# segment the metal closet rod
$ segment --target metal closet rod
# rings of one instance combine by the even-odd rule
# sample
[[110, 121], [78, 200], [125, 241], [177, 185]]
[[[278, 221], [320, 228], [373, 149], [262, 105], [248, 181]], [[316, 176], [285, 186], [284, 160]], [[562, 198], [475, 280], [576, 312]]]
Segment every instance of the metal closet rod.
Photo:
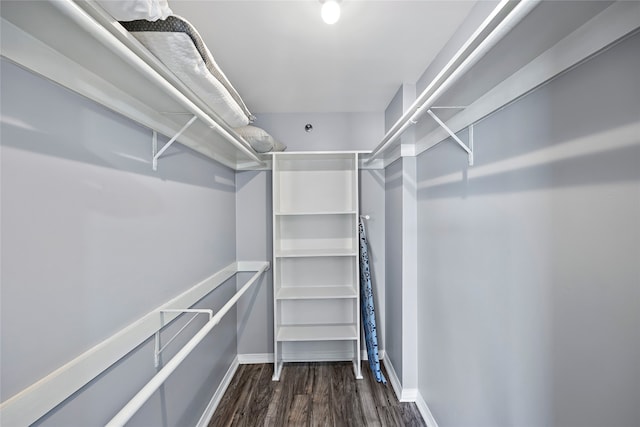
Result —
[[167, 81], [144, 61], [129, 49], [105, 28], [94, 20], [91, 16], [72, 1], [66, 1], [51, 1], [52, 4], [86, 31], [148, 78], [157, 84], [185, 108], [191, 112], [211, 128], [214, 129], [228, 141], [254, 161], [260, 164], [265, 163], [232, 134], [225, 129], [181, 92]]
[[364, 164], [369, 164], [396, 141], [409, 126], [416, 123], [418, 118], [428, 110], [442, 93], [450, 87], [460, 77], [467, 71], [528, 14], [542, 0], [523, 0], [517, 3], [511, 0], [503, 0], [499, 4], [429, 84], [415, 101], [390, 129], [381, 142], [372, 152]]
[[194, 336], [179, 352], [168, 362], [164, 366], [121, 410], [118, 414], [107, 423], [106, 427], [123, 427], [140, 408], [155, 392], [188, 356], [194, 349], [222, 319], [222, 318], [248, 289], [253, 285], [260, 276], [263, 273], [269, 268], [269, 264], [265, 263], [247, 282], [242, 288], [233, 295], [230, 299]]

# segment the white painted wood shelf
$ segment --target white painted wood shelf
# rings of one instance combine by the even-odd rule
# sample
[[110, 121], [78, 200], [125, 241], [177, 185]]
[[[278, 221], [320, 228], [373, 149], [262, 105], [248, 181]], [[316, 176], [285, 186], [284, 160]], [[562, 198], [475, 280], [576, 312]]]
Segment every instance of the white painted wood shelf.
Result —
[[281, 326], [278, 331], [277, 341], [281, 342], [292, 341], [314, 341], [343, 340], [347, 341], [357, 339], [359, 334], [355, 324], [336, 324], [334, 325], [307, 325]]
[[331, 346], [331, 354], [345, 360], [353, 360], [355, 376], [360, 379], [360, 336], [358, 242], [358, 152], [305, 152], [301, 153], [275, 153], [272, 158], [273, 178], [274, 328], [274, 380], [278, 380], [285, 359], [317, 361], [326, 355], [325, 347]]
[[351, 210], [347, 211], [337, 211], [315, 212], [311, 211], [305, 212], [300, 211], [294, 212], [275, 212], [274, 215], [279, 216], [302, 216], [311, 215], [315, 216], [326, 215], [354, 215], [358, 212]]
[[302, 286], [282, 287], [277, 293], [276, 298], [281, 300], [288, 299], [314, 299], [341, 298], [345, 299], [352, 298], [357, 298], [358, 294], [353, 286], [349, 285], [345, 286]]
[[357, 256], [358, 252], [352, 249], [312, 249], [296, 250], [293, 249], [289, 250], [279, 251], [276, 253], [276, 257], [281, 258], [304, 257], [335, 257], [337, 256], [342, 257]]
[[[113, 18], [93, 2], [77, 2], [70, 0], [50, 0], [46, 1], [22, 1], [2, 2], [0, 23], [1, 55], [24, 68], [47, 78], [169, 138], [179, 133], [178, 142], [233, 169], [267, 169], [268, 156], [259, 154], [170, 70]], [[192, 117], [198, 117], [183, 133], [179, 132]], [[152, 140], [150, 131], [149, 144]]]

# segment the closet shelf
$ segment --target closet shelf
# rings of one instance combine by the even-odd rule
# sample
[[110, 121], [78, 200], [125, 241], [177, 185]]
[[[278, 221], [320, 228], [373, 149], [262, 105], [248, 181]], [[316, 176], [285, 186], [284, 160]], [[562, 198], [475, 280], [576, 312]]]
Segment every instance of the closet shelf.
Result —
[[331, 257], [354, 256], [358, 256], [358, 251], [353, 249], [335, 248], [337, 249], [303, 249], [281, 250], [276, 252], [275, 256], [279, 258], [312, 257]]
[[354, 215], [358, 213], [352, 209], [347, 211], [303, 211], [285, 212], [281, 211], [279, 212], [275, 212], [274, 215], [279, 216], [311, 216], [334, 215]]
[[277, 341], [310, 341], [343, 340], [341, 341], [358, 339], [358, 332], [355, 324], [333, 324], [331, 325], [311, 325], [279, 326], [277, 337]]
[[276, 298], [281, 300], [290, 299], [326, 299], [333, 298], [340, 299], [357, 298], [357, 291], [351, 286], [296, 286], [288, 287], [284, 286], [278, 291]]
[[[271, 157], [257, 154], [243, 138], [221, 119], [192, 91], [115, 20], [90, 2], [76, 2], [69, 0], [4, 2], [0, 11], [2, 19], [0, 27], [2, 41], [1, 55], [29, 70], [47, 78], [169, 138], [177, 134], [193, 116], [198, 118], [176, 141], [233, 169], [265, 169], [264, 161]], [[150, 131], [148, 140], [151, 147], [152, 136]]]

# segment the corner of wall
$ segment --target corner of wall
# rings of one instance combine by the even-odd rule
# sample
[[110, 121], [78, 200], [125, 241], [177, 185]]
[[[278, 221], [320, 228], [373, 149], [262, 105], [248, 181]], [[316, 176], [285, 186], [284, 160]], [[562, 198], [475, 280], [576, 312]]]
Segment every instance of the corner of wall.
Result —
[[396, 396], [400, 402], [414, 402], [427, 426], [428, 427], [439, 427], [428, 405], [419, 390], [415, 388], [407, 389], [403, 388], [390, 360], [388, 358], [384, 360], [384, 365], [386, 369], [388, 379], [390, 382]]

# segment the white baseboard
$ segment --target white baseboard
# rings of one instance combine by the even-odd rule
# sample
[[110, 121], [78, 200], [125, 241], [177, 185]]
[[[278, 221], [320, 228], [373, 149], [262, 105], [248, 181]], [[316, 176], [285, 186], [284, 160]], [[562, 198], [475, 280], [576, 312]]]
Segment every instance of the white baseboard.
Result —
[[401, 402], [416, 402], [418, 394], [418, 389], [414, 388], [408, 389], [409, 388], [404, 388], [402, 389], [401, 398], [398, 400]]
[[[315, 361], [319, 362], [332, 361], [345, 361], [353, 359], [352, 353], [342, 352], [304, 352], [286, 353], [281, 356], [285, 362], [304, 362]], [[239, 365], [251, 364], [274, 363], [274, 357], [273, 353], [258, 353], [254, 354], [238, 354]]]
[[399, 379], [391, 362], [387, 357], [384, 361], [384, 365], [386, 369], [387, 373], [393, 389], [396, 396], [400, 402], [416, 402], [418, 395], [418, 390], [414, 388], [403, 388], [400, 379]]
[[224, 394], [231, 382], [240, 364], [238, 355], [236, 356], [230, 366], [217, 389], [195, 427], [207, 427], [212, 417]]
[[423, 419], [428, 427], [439, 427], [434, 417], [422, 395], [418, 392], [415, 402], [418, 409]]
[[[302, 361], [302, 357], [310, 357], [310, 359], [316, 360], [321, 359], [322, 361], [331, 360], [351, 360], [351, 354], [341, 353], [309, 353], [293, 356], [289, 354], [284, 356], [287, 361]], [[273, 353], [252, 353], [250, 354], [238, 354], [238, 360], [240, 365], [251, 364], [274, 363], [274, 357]], [[361, 355], [362, 361], [368, 361], [368, 356], [366, 350], [362, 350]], [[379, 359], [384, 361], [385, 355], [384, 349], [379, 352]]]
[[273, 353], [255, 353], [251, 354], [238, 354], [239, 365], [254, 364], [274, 363], [274, 358]]
[[342, 361], [348, 361], [353, 359], [353, 352], [337, 351], [294, 351], [296, 352], [284, 353], [282, 355], [282, 360], [285, 362], [319, 362]]
[[398, 400], [400, 400], [402, 393], [402, 388], [401, 383], [390, 360], [391, 359], [386, 358], [384, 362], [384, 366], [385, 366], [389, 382], [390, 382]]
[[415, 402], [416, 405], [423, 419], [428, 427], [438, 427], [438, 425], [426, 402], [418, 389], [403, 389], [402, 385], [389, 359], [385, 359], [385, 363], [384, 363], [387, 373], [388, 378], [397, 397], [400, 402]]

